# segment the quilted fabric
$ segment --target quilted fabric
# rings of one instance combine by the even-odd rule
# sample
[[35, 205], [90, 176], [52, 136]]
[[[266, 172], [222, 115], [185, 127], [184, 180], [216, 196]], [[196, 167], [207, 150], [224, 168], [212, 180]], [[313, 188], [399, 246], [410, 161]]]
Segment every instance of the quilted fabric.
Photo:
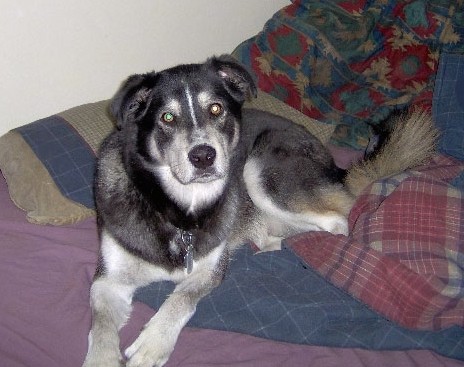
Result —
[[464, 50], [461, 40], [464, 33], [461, 4], [438, 0], [392, 1], [382, 0], [366, 1], [362, 0], [321, 2], [314, 0], [294, 0], [292, 4], [278, 12], [267, 22], [263, 31], [237, 48], [234, 55], [256, 73], [259, 88], [311, 117], [337, 126], [331, 140], [334, 144], [360, 149], [366, 147], [370, 134], [369, 123], [381, 122], [392, 109], [418, 103], [430, 109], [434, 79], [441, 50], [459, 52]]
[[[253, 250], [246, 246], [236, 252], [224, 282], [209, 295], [202, 299], [188, 325], [193, 327], [240, 332], [268, 339], [301, 344], [342, 347], [352, 347], [375, 350], [429, 349], [449, 357], [464, 360], [464, 329], [457, 327], [436, 331], [411, 330], [400, 326], [384, 318], [346, 293], [327, 282], [316, 272], [306, 267], [298, 256], [290, 249], [280, 251], [260, 253], [253, 255]], [[157, 310], [173, 289], [173, 284], [168, 282], [158, 282], [141, 289], [137, 292], [135, 300], [143, 302]]]
[[350, 236], [336, 236], [326, 232], [316, 232], [304, 233], [286, 240], [287, 244], [310, 266], [336, 286], [346, 291], [384, 316], [406, 327], [422, 329], [440, 329], [455, 325], [464, 326], [464, 193], [447, 183], [464, 170], [464, 165], [450, 158], [438, 156], [432, 164], [376, 182], [358, 199], [349, 216]]
[[[441, 132], [441, 137], [438, 148], [442, 152], [464, 161], [464, 55], [443, 53], [440, 58], [439, 67], [437, 74], [433, 98], [433, 115], [437, 126]], [[464, 185], [460, 186], [464, 189]]]
[[95, 155], [79, 134], [65, 120], [56, 115], [19, 128], [17, 130], [39, 158], [47, 169], [52, 178], [64, 196], [89, 208], [94, 210], [94, 201], [92, 192], [93, 180], [96, 159]]
[[40, 224], [62, 225], [77, 222], [95, 214], [92, 188], [96, 157], [96, 153], [101, 142], [114, 126], [107, 112], [108, 100], [75, 107], [17, 128], [0, 137], [0, 169], [7, 182], [10, 195], [14, 203], [25, 211], [29, 221]]

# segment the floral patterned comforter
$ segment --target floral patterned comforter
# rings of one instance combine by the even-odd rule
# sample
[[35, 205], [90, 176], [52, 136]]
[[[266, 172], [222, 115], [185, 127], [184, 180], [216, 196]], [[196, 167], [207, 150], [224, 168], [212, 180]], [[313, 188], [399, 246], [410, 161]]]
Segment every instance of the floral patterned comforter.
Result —
[[323, 2], [314, 0], [293, 0], [291, 4], [275, 14], [266, 24], [262, 32], [241, 44], [233, 54], [255, 73], [260, 90], [281, 100], [310, 117], [337, 126], [331, 140], [333, 144], [359, 149], [365, 149], [371, 132], [370, 125], [382, 121], [393, 109], [418, 104], [430, 108], [435, 75], [441, 51], [463, 52], [464, 21], [462, 1], [426, 0], [401, 1], [383, 0], [368, 1], [364, 0]]

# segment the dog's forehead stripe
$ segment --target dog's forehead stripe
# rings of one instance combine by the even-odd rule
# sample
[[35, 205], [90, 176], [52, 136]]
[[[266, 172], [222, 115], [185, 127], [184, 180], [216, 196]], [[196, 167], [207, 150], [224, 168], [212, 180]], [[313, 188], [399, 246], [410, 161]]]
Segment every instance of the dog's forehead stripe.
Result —
[[186, 97], [187, 99], [189, 111], [193, 122], [194, 126], [198, 126], [198, 121], [196, 117], [193, 101], [192, 95], [191, 93], [188, 85], [185, 85], [185, 89], [184, 87]]

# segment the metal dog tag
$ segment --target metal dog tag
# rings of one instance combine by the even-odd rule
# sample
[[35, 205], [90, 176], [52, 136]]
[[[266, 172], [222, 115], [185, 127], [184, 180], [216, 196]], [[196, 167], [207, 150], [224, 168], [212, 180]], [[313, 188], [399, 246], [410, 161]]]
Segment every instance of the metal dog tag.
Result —
[[185, 253], [184, 258], [184, 266], [187, 272], [187, 274], [190, 274], [192, 272], [193, 266], [193, 246], [191, 245], [187, 247], [186, 255]]
[[187, 272], [187, 275], [191, 273], [193, 269], [193, 251], [194, 249], [192, 243], [192, 237], [193, 237], [192, 233], [185, 231], [183, 231], [181, 236], [184, 247], [185, 245], [184, 265], [185, 268]]

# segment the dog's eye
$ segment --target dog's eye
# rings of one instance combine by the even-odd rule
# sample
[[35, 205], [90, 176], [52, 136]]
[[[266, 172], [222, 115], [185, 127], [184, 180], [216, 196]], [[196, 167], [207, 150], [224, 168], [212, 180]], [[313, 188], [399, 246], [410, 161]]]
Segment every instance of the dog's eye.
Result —
[[223, 109], [221, 105], [217, 103], [215, 103], [210, 106], [210, 113], [215, 116], [220, 116], [218, 115], [222, 114]]
[[174, 121], [175, 117], [174, 116], [172, 113], [168, 112], [164, 113], [163, 113], [161, 117], [162, 122], [169, 123], [175, 122]]

